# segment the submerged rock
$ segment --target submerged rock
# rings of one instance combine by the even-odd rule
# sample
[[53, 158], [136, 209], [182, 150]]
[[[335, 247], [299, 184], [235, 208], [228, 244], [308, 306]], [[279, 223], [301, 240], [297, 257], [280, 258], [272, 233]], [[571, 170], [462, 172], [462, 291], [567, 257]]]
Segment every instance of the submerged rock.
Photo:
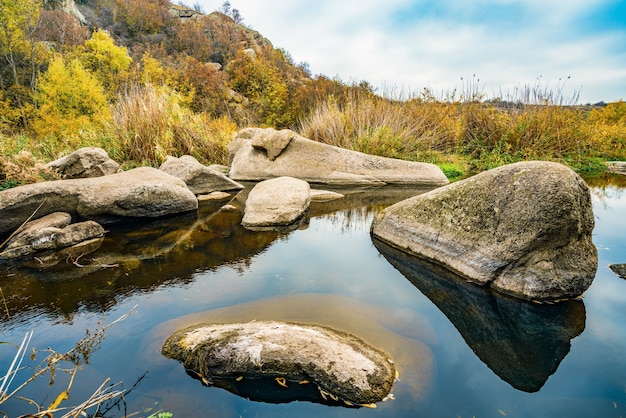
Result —
[[159, 169], [184, 181], [192, 192], [197, 195], [202, 194], [206, 194], [218, 191], [222, 191], [239, 190], [244, 188], [244, 186], [232, 180], [218, 170], [203, 165], [190, 155], [185, 155], [179, 158], [168, 156], [165, 162], [161, 165]]
[[230, 156], [230, 178], [239, 181], [258, 181], [281, 176], [295, 177], [311, 183], [317, 183], [339, 185], [406, 185], [439, 186], [448, 184], [448, 180], [441, 170], [434, 164], [406, 161], [369, 155], [325, 144], [304, 138], [288, 130], [277, 131], [272, 129], [248, 128], [241, 131], [233, 142], [229, 144]]
[[308, 384], [317, 386], [321, 396], [343, 401], [346, 405], [355, 404], [371, 404], [383, 400], [389, 393], [395, 379], [395, 370], [392, 362], [387, 355], [353, 335], [326, 327], [273, 321], [217, 325], [200, 324], [177, 331], [166, 340], [162, 348], [162, 355], [183, 362], [185, 367], [208, 382], [213, 378], [251, 379], [272, 378], [278, 385], [286, 388], [290, 385]]
[[248, 195], [245, 205], [243, 218], [241, 224], [245, 227], [263, 227], [292, 224], [302, 217], [309, 207], [311, 199], [310, 194], [310, 185], [306, 182], [292, 177], [281, 177], [263, 181], [255, 185]]
[[98, 177], [117, 173], [122, 171], [119, 164], [110, 158], [104, 149], [96, 147], [86, 147], [77, 150], [68, 155], [46, 164], [46, 166], [54, 170], [61, 175], [61, 177], [66, 179], [83, 178]]
[[147, 217], [152, 218], [181, 213], [197, 209], [198, 203], [196, 198], [183, 181], [160, 170], [148, 167], [141, 167], [129, 171], [100, 177], [80, 179], [61, 180], [37, 183], [21, 186], [0, 192], [0, 234], [14, 230], [34, 213], [39, 217], [58, 211], [66, 212], [84, 219], [94, 220], [100, 223], [110, 223], [126, 217]]
[[592, 283], [597, 269], [597, 251], [591, 240], [594, 220], [589, 189], [582, 179], [570, 169], [560, 164], [548, 162], [523, 162], [505, 166], [482, 173], [470, 178], [400, 202], [387, 208], [374, 219], [371, 231], [375, 237], [407, 252], [441, 264], [472, 281], [489, 286], [504, 293], [531, 300], [553, 300], [580, 296]]

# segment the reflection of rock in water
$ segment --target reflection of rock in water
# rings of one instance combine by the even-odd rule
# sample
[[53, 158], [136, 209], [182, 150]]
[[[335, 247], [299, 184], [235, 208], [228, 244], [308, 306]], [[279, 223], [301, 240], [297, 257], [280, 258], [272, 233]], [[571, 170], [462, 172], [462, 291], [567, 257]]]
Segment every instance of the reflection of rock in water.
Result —
[[579, 301], [568, 301], [551, 305], [538, 305], [525, 301], [502, 296], [491, 291], [466, 282], [461, 278], [440, 267], [415, 258], [374, 239], [374, 244], [385, 258], [408, 279], [447, 316], [473, 351], [494, 373], [517, 389], [528, 392], [537, 392], [557, 369], [560, 363], [570, 350], [570, 341], [585, 329], [585, 305]]
[[[198, 323], [219, 323], [223, 324], [273, 320], [320, 325], [343, 331], [357, 336], [373, 346], [385, 352], [393, 359], [395, 368], [399, 373], [400, 381], [394, 384], [393, 393], [397, 399], [416, 401], [424, 397], [430, 386], [432, 371], [432, 354], [429, 348], [419, 340], [432, 340], [434, 334], [427, 320], [415, 312], [402, 309], [383, 308], [362, 304], [347, 298], [330, 294], [300, 294], [270, 298], [186, 316], [168, 322], [159, 327], [151, 336], [151, 347], [145, 350], [159, 351], [162, 343], [174, 330]], [[250, 395], [247, 391], [262, 390], [253, 382], [247, 382], [245, 387], [241, 385], [246, 379], [239, 382], [226, 380], [214, 381], [214, 385], [223, 387], [235, 393]], [[264, 387], [274, 395], [268, 395], [266, 402], [286, 402], [293, 394], [275, 394], [275, 386]], [[301, 400], [319, 401], [319, 396], [304, 389]], [[406, 328], [406, 322], [421, 325], [410, 330]], [[323, 403], [333, 404], [332, 398]], [[402, 336], [397, 332], [391, 330], [401, 330]]]
[[626, 264], [613, 264], [609, 266], [612, 271], [620, 277], [626, 279]]

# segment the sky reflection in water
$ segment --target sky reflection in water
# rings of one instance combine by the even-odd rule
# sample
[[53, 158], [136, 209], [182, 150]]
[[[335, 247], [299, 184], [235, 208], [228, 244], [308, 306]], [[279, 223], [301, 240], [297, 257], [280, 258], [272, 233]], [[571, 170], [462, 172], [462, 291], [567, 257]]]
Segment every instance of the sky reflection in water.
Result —
[[[3, 340], [18, 341], [27, 329], [35, 328], [34, 346], [66, 349], [102, 318], [109, 322], [138, 305], [131, 317], [111, 328], [99, 351], [93, 354], [90, 364], [78, 375], [71, 399], [84, 399], [108, 376], [129, 388], [142, 374], [149, 373], [126, 398], [128, 412], [148, 416], [147, 408], [161, 408], [180, 416], [322, 416], [339, 417], [373, 415], [389, 417], [438, 416], [613, 416], [626, 415], [626, 282], [607, 269], [610, 263], [626, 263], [626, 245], [622, 239], [626, 226], [626, 200], [623, 187], [594, 188], [595, 242], [598, 248], [599, 262], [597, 277], [582, 301], [554, 307], [539, 307], [493, 295], [451, 278], [427, 265], [401, 262], [394, 254], [375, 248], [368, 231], [374, 211], [402, 197], [385, 195], [364, 199], [356, 193], [343, 201], [312, 206], [310, 223], [286, 235], [274, 232], [250, 233], [239, 226], [240, 212], [216, 212], [217, 207], [205, 207], [198, 217], [164, 220], [114, 229], [94, 256], [104, 261], [116, 259], [123, 265], [71, 278], [61, 271], [42, 273], [17, 269], [0, 270], [0, 282], [13, 316], [3, 322]], [[159, 355], [163, 339], [176, 328], [199, 322], [234, 322], [254, 319], [276, 319], [320, 323], [349, 331], [390, 353], [402, 375], [393, 390], [397, 400], [380, 403], [377, 410], [330, 407], [303, 401], [279, 405], [249, 401], [218, 388], [206, 388], [186, 374], [182, 365]], [[59, 376], [59, 389], [49, 389], [45, 381], [33, 385], [22, 395], [49, 402], [62, 388], [64, 376]], [[11, 416], [24, 412], [24, 402], [12, 402], [0, 408]], [[0, 368], [11, 362], [10, 350], [0, 351]], [[241, 209], [241, 197], [230, 203]], [[124, 412], [115, 410], [108, 415], [123, 416]]]

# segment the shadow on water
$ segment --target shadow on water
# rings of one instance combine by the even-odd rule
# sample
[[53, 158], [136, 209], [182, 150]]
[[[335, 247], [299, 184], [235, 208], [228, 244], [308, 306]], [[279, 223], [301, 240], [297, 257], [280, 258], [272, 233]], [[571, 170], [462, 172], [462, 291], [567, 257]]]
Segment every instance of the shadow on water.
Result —
[[[36, 312], [71, 320], [74, 313], [84, 308], [97, 311], [106, 311], [124, 298], [137, 293], [151, 292], [162, 286], [180, 286], [193, 282], [197, 272], [210, 271], [226, 265], [241, 272], [249, 267], [253, 258], [264, 251], [277, 240], [286, 238], [291, 231], [266, 229], [261, 231], [250, 231], [240, 225], [246, 198], [253, 184], [249, 185], [230, 199], [202, 202], [197, 212], [153, 220], [139, 219], [106, 226], [108, 230], [104, 239], [88, 251], [77, 255], [66, 256], [54, 266], [43, 267], [38, 259], [29, 260], [29, 265], [0, 265], [0, 286], [6, 298], [7, 308], [18, 321], [20, 314], [28, 316]], [[424, 192], [428, 189], [390, 188], [338, 190], [345, 198], [324, 202], [312, 202], [308, 215], [297, 228], [304, 229], [308, 228], [308, 218], [328, 215], [341, 210], [371, 210], [376, 205], [383, 207], [408, 197]]]
[[408, 255], [374, 238], [374, 245], [389, 262], [438, 307], [454, 325], [470, 348], [495, 374], [515, 388], [527, 392], [538, 392], [570, 351], [572, 339], [581, 334], [585, 327], [585, 307], [581, 301], [567, 301], [551, 305], [540, 305], [518, 299], [507, 297], [467, 282], [462, 278], [441, 267]]

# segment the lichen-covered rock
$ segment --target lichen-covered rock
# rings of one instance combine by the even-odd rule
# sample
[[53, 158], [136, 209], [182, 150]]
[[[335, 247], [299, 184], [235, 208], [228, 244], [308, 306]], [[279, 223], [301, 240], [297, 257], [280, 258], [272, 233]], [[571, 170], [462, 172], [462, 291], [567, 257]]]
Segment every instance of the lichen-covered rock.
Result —
[[597, 268], [597, 251], [591, 240], [594, 220], [589, 189], [582, 179], [570, 169], [560, 164], [548, 162], [522, 162], [501, 167], [392, 205], [378, 215], [372, 225], [372, 234], [379, 239], [407, 252], [441, 264], [473, 281], [511, 295], [532, 300], [549, 300], [578, 297], [592, 284]]
[[259, 181], [282, 176], [294, 177], [312, 183], [340, 185], [405, 185], [438, 186], [449, 184], [448, 180], [439, 167], [433, 164], [407, 161], [370, 155], [325, 144], [302, 137], [288, 130], [277, 131], [272, 129], [248, 128], [241, 131], [233, 142], [229, 143], [230, 159], [230, 178], [239, 181]]
[[255, 185], [248, 195], [241, 224], [245, 227], [261, 227], [292, 224], [304, 215], [310, 204], [310, 185], [305, 181], [289, 177], [282, 177], [263, 181]]
[[168, 156], [165, 162], [161, 165], [159, 169], [184, 181], [192, 192], [197, 195], [211, 193], [217, 191], [239, 190], [245, 187], [232, 180], [218, 170], [203, 165], [190, 155], [185, 155], [179, 158]]
[[626, 278], [626, 264], [611, 264], [609, 267], [615, 274], [622, 278]]
[[58, 173], [65, 179], [98, 177], [117, 173], [122, 171], [119, 164], [110, 158], [104, 149], [95, 147], [86, 147], [77, 150], [70, 154], [46, 164], [47, 167], [52, 169]]
[[216, 378], [277, 378], [281, 386], [296, 385], [304, 382], [318, 386], [322, 395], [337, 398], [349, 404], [371, 404], [383, 400], [390, 391], [395, 379], [395, 370], [392, 362], [386, 354], [353, 335], [326, 327], [273, 321], [217, 325], [205, 324], [196, 325], [177, 331], [165, 341], [162, 350], [164, 356], [181, 361], [187, 369], [207, 379]]
[[100, 177], [42, 182], [17, 187], [0, 192], [0, 235], [15, 229], [34, 213], [39, 217], [58, 211], [66, 212], [84, 219], [93, 220], [100, 223], [111, 223], [126, 217], [148, 217], [153, 218], [196, 210], [198, 206], [197, 199], [183, 181], [160, 170], [149, 167], [141, 167], [129, 171]]

